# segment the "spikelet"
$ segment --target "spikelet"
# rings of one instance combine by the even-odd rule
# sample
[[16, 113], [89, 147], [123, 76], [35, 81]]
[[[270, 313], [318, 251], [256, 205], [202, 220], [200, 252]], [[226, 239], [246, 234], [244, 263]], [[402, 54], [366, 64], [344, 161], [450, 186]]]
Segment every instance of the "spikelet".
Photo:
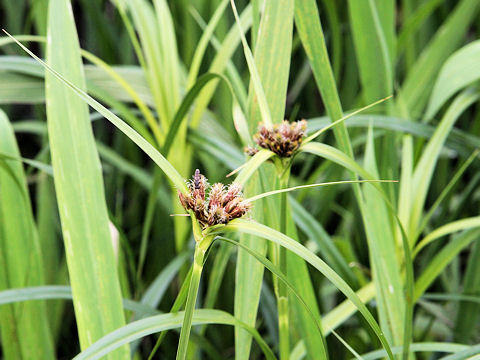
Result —
[[[267, 149], [282, 157], [291, 157], [300, 146], [306, 133], [307, 126], [307, 122], [303, 120], [291, 123], [285, 120], [281, 123], [268, 127], [262, 123], [259, 124], [258, 132], [254, 135], [253, 139], [259, 147]], [[250, 147], [246, 147], [244, 150], [246, 154], [251, 156], [255, 155], [258, 151], [256, 148]]]
[[234, 219], [244, 216], [251, 208], [251, 204], [245, 201], [241, 192], [242, 188], [240, 184], [232, 183], [227, 187], [221, 183], [216, 183], [210, 187], [207, 179], [197, 169], [191, 180], [188, 183], [188, 194], [178, 193], [180, 202], [186, 211], [192, 210], [195, 216], [203, 228], [219, 224], [225, 224]]

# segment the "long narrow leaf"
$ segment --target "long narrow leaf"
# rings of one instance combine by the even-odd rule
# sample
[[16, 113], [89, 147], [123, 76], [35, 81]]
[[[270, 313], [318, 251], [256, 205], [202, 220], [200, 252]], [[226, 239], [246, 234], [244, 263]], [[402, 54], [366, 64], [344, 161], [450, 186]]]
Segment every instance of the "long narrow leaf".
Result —
[[86, 94], [82, 89], [63, 77], [60, 73], [56, 71], [44, 62], [19, 42], [15, 41], [20, 47], [41, 64], [54, 76], [62, 82], [66, 86], [72, 90], [75, 94], [86, 102], [101, 114], [134, 142], [160, 167], [179, 190], [186, 191], [186, 186], [184, 180], [168, 161], [149, 143], [114, 114], [91, 97]]
[[409, 238], [413, 238], [417, 227], [420, 222], [421, 215], [426, 198], [428, 189], [433, 177], [433, 172], [439, 156], [442, 146], [455, 122], [465, 109], [480, 98], [480, 93], [473, 88], [469, 88], [459, 94], [446, 113], [439, 124], [434, 134], [431, 138], [422, 154], [422, 155], [416, 166], [413, 176], [412, 183], [412, 208], [410, 213], [409, 230]]
[[[368, 103], [391, 93], [393, 86], [393, 40], [392, 38], [394, 26], [394, 1], [390, 0], [368, 0], [364, 1], [348, 0], [349, 12], [351, 21], [352, 31], [363, 89], [365, 101]], [[382, 8], [388, 10], [382, 12]]]
[[[46, 85], [48, 128], [56, 191], [65, 245], [69, 274], [74, 296], [74, 306], [81, 347], [86, 348], [105, 334], [125, 324], [119, 283], [109, 226], [108, 215], [99, 160], [88, 115], [88, 107], [81, 99], [71, 92], [65, 92], [64, 85], [49, 71], [46, 75]], [[79, 46], [71, 6], [69, 0], [55, 0], [50, 2], [47, 53], [47, 60], [50, 67], [64, 74], [80, 89], [85, 89], [85, 80], [82, 67]], [[109, 358], [126, 359], [130, 356], [127, 345], [113, 354]], [[68, 42], [64, 42], [64, 37], [69, 38]]]
[[239, 17], [235, 4], [234, 0], [231, 0], [231, 3], [236, 22], [238, 27], [246, 59], [250, 73], [252, 78], [252, 82], [257, 96], [260, 110], [262, 118], [266, 125], [271, 125], [273, 120], [272, 119], [271, 111], [268, 105], [267, 100], [263, 86], [251, 51], [246, 40]]
[[341, 291], [352, 301], [365, 318], [381, 342], [388, 354], [389, 358], [393, 359], [390, 347], [383, 333], [380, 329], [377, 323], [369, 311], [355, 293], [344, 280], [339, 277], [330, 267], [314, 254], [299, 243], [283, 234], [268, 227], [254, 222], [240, 219], [237, 219], [232, 221], [220, 230], [222, 232], [238, 231], [247, 233], [267, 239], [280, 245], [295, 253], [313, 266], [324, 275]]
[[480, 78], [480, 72], [476, 64], [480, 56], [480, 41], [474, 41], [452, 54], [445, 63], [440, 71], [437, 79], [435, 83], [425, 115], [426, 121], [430, 120], [444, 103], [456, 92], [473, 83]]
[[[183, 320], [184, 312], [178, 312], [154, 316], [131, 323], [109, 334], [75, 357], [74, 360], [90, 360], [99, 359], [118, 347], [145, 336], [162, 331], [181, 327]], [[235, 326], [239, 326], [249, 332], [255, 339], [258, 343], [267, 359], [274, 360], [275, 357], [272, 351], [254, 328], [248, 326], [227, 313], [219, 310], [199, 309], [194, 312], [193, 319], [193, 325], [210, 324], [219, 324]]]
[[480, 3], [475, 0], [463, 0], [457, 2], [455, 8], [431, 41], [419, 57], [403, 84], [401, 92], [408, 110], [415, 115], [419, 113], [428, 99], [427, 97], [433, 85], [433, 80], [443, 63], [455, 49], [458, 43], [462, 41], [466, 31], [480, 9]]
[[472, 217], [455, 221], [444, 225], [436, 229], [431, 232], [423, 239], [419, 242], [414, 251], [414, 255], [418, 254], [423, 248], [432, 242], [442, 237], [458, 231], [468, 230], [467, 229], [480, 227], [480, 217]]
[[[15, 160], [0, 159], [0, 286], [0, 290], [26, 286], [41, 285], [45, 284], [43, 257], [31, 207], [27, 185], [22, 163]], [[0, 307], [0, 332], [4, 354], [6, 358], [30, 359], [40, 357], [47, 359], [55, 358], [53, 342], [47, 316], [47, 309], [44, 302], [32, 303]], [[20, 155], [13, 130], [4, 112], [0, 110], [0, 152], [5, 154], [10, 158], [18, 158]]]
[[453, 259], [467, 246], [473, 241], [477, 239], [480, 233], [479, 229], [470, 229], [456, 236], [439, 252], [435, 256], [429, 263], [427, 267], [417, 278], [415, 284], [414, 297], [414, 301], [418, 300], [438, 276]]
[[322, 183], [315, 184], [301, 185], [284, 189], [281, 189], [259, 194], [252, 197], [246, 199], [249, 203], [265, 197], [274, 195], [286, 192], [294, 191], [300, 189], [310, 188], [326, 186], [337, 185], [347, 184], [362, 183], [369, 183], [374, 182], [381, 183], [385, 183], [398, 182], [395, 180], [360, 180], [356, 181], [341, 181]]

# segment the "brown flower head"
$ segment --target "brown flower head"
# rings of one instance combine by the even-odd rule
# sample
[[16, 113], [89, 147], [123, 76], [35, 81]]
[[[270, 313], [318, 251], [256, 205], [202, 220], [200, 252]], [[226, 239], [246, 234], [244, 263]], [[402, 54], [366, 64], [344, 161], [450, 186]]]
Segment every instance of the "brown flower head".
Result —
[[[285, 120], [281, 123], [268, 127], [261, 123], [259, 125], [258, 131], [253, 138], [259, 147], [267, 149], [282, 157], [291, 157], [300, 146], [305, 135], [307, 126], [307, 122], [303, 120], [291, 123]], [[248, 146], [245, 151], [248, 155], [253, 156], [258, 150]]]
[[241, 191], [241, 184], [233, 183], [228, 186], [220, 183], [213, 184], [211, 188], [205, 176], [197, 169], [191, 180], [188, 183], [188, 193], [184, 194], [180, 192], [178, 193], [180, 201], [185, 210], [192, 210], [203, 228], [219, 224], [225, 224], [232, 220], [243, 216], [250, 210], [251, 204], [244, 200]]

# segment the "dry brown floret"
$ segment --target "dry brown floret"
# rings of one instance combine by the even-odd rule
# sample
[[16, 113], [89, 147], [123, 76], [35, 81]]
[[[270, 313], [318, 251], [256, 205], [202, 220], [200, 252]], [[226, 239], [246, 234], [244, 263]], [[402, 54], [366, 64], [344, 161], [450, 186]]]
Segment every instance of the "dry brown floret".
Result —
[[178, 193], [180, 201], [185, 210], [192, 210], [196, 218], [203, 228], [219, 224], [226, 224], [231, 220], [244, 216], [251, 208], [251, 204], [244, 199], [241, 192], [242, 186], [234, 182], [227, 187], [221, 183], [217, 183], [210, 186], [206, 177], [202, 175], [198, 169], [188, 183], [188, 193], [184, 194], [180, 192]]
[[[259, 147], [267, 149], [282, 157], [291, 157], [300, 146], [306, 133], [307, 123], [305, 120], [289, 123], [286, 119], [282, 123], [271, 126], [267, 126], [261, 122], [259, 125], [258, 131], [253, 138]], [[258, 151], [256, 148], [248, 147], [244, 149], [246, 153], [251, 156], [255, 155]]]

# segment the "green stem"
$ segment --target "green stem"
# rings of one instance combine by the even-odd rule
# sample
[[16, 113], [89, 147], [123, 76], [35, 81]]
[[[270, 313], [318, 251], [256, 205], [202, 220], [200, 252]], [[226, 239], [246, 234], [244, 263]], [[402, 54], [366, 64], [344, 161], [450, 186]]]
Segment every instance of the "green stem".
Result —
[[186, 356], [192, 324], [192, 320], [202, 271], [203, 267], [203, 262], [206, 251], [207, 250], [202, 247], [200, 242], [197, 242], [195, 249], [193, 269], [188, 292], [184, 318], [180, 334], [179, 347], [178, 345], [176, 360], [184, 360]]
[[288, 312], [289, 310], [288, 297], [284, 296], [280, 296], [278, 300], [278, 319], [279, 329], [280, 359], [283, 360], [289, 359], [290, 352], [289, 341], [289, 319]]
[[[288, 289], [284, 282], [278, 282], [278, 292], [277, 296], [278, 308], [279, 338], [279, 347], [280, 359], [283, 360], [289, 359], [290, 355], [289, 336], [289, 314], [288, 293]], [[287, 192], [281, 193], [280, 220], [280, 232], [286, 234], [287, 210]], [[287, 253], [284, 247], [279, 246], [278, 251], [279, 256], [278, 258], [280, 271], [287, 276]], [[280, 188], [283, 189], [288, 187], [290, 169], [288, 165], [281, 168], [281, 172], [279, 172], [280, 178]]]
[[[174, 313], [179, 311], [185, 302], [187, 295], [188, 290], [187, 283], [189, 284], [192, 276], [193, 267], [191, 265], [187, 275], [185, 278], [184, 282], [181, 287], [176, 299], [170, 310], [170, 313]], [[156, 343], [149, 356], [147, 360], [152, 360], [157, 352], [165, 337], [168, 331], [163, 331], [159, 336]]]

